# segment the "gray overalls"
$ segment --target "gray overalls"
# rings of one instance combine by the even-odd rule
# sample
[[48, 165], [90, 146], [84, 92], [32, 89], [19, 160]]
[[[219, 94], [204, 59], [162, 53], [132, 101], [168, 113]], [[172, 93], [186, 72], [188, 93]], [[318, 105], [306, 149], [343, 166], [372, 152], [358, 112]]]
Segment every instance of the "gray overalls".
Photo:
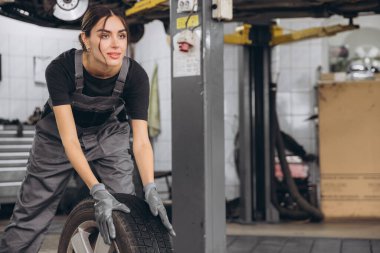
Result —
[[[0, 253], [34, 253], [38, 252], [48, 228], [56, 212], [57, 207], [73, 171], [72, 166], [66, 157], [56, 124], [54, 113], [49, 113], [37, 123], [35, 136], [27, 165], [27, 171], [19, 192], [17, 201], [9, 225], [5, 228], [5, 232], [0, 242]], [[111, 96], [88, 97], [82, 93], [84, 86], [82, 58], [82, 50], [76, 50], [75, 55], [75, 71], [76, 89], [72, 96], [72, 108], [75, 116], [88, 111], [100, 116], [94, 116], [93, 121], [94, 126], [84, 128], [77, 125], [78, 137], [83, 151], [92, 168], [111, 193], [121, 192], [129, 194], [135, 194], [132, 175], [133, 171], [133, 162], [128, 151], [130, 127], [128, 121], [120, 122], [116, 117], [124, 108], [124, 101], [120, 97], [123, 90], [129, 67], [129, 59], [125, 56], [115, 87]], [[108, 119], [99, 125], [95, 125], [100, 118]]]

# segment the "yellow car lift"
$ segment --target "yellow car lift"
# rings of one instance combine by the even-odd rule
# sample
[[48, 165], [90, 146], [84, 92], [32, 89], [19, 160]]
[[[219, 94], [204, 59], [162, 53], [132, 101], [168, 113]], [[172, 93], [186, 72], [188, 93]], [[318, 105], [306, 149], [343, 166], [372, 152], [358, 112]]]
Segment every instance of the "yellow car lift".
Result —
[[148, 11], [154, 8], [156, 8], [160, 10], [168, 10], [169, 8], [169, 4], [168, 0], [142, 0], [138, 2], [134, 4], [134, 6], [127, 10], [126, 9], [125, 15], [127, 16], [131, 16], [138, 13], [142, 13], [146, 11]]
[[[315, 27], [292, 32], [285, 34], [283, 28], [275, 24], [272, 27], [272, 39], [270, 45], [274, 46], [282, 44], [314, 38], [326, 37], [335, 35], [338, 33], [356, 29], [360, 27], [351, 23], [348, 25], [335, 25], [324, 27]], [[153, 9], [162, 11], [170, 8], [168, 0], [141, 0], [132, 7], [130, 9], [126, 10], [125, 14], [127, 17], [142, 13]], [[250, 29], [252, 29], [252, 26], [248, 24], [245, 24], [236, 28], [236, 33], [224, 35], [224, 42], [228, 44], [243, 45], [250, 45], [253, 43], [249, 38]]]
[[[359, 27], [360, 26], [351, 24], [347, 25], [343, 25], [337, 24], [339, 25], [335, 25], [324, 27], [318, 27], [310, 28], [292, 32], [288, 34], [279, 34], [273, 33], [273, 37], [271, 43], [272, 46], [304, 40], [312, 38], [316, 38], [332, 36], [342, 32], [358, 29]], [[277, 29], [276, 26], [272, 29]]]
[[228, 34], [224, 35], [224, 42], [229, 44], [244, 45], [250, 45], [253, 43], [252, 42], [249, 38], [249, 36], [250, 30], [252, 26], [248, 24], [243, 24], [245, 25], [240, 26], [235, 29], [235, 33], [231, 34]]
[[[270, 45], [272, 46], [304, 40], [314, 38], [324, 37], [336, 35], [338, 33], [356, 29], [360, 27], [357, 25], [350, 24], [348, 25], [342, 25], [337, 25], [322, 27], [317, 27], [305, 29], [284, 34], [283, 30], [280, 26], [276, 25], [272, 25], [272, 39]], [[224, 36], [224, 42], [229, 44], [244, 45], [250, 45], [253, 43], [249, 38], [249, 32], [252, 27], [248, 24], [245, 24], [236, 28], [236, 32], [232, 34], [228, 34]]]

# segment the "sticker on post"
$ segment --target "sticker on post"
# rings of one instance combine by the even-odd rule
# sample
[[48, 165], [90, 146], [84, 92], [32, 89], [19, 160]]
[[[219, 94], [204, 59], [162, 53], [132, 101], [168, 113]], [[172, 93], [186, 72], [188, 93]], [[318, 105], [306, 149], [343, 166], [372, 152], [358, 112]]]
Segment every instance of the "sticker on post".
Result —
[[177, 18], [176, 23], [177, 30], [188, 28], [195, 27], [199, 26], [199, 15], [193, 15], [189, 16], [188, 18], [188, 16]]
[[198, 9], [198, 1], [196, 0], [179, 0], [178, 2], [177, 13], [194, 12], [196, 12]]
[[193, 30], [187, 29], [176, 34], [173, 38], [173, 43], [174, 47], [173, 54], [173, 77], [177, 77], [194, 76], [200, 75], [201, 71], [200, 52], [201, 52], [200, 43], [201, 28], [197, 28]]

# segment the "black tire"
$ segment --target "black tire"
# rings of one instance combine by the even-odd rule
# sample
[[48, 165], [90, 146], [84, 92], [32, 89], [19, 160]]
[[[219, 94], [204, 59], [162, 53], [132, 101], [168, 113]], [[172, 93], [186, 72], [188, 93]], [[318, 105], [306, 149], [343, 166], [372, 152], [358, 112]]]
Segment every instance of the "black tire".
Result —
[[[147, 204], [142, 200], [133, 195], [123, 194], [114, 194], [115, 198], [119, 201], [126, 204], [132, 211], [128, 214], [117, 211], [113, 211], [113, 219], [116, 230], [116, 238], [112, 243], [111, 248], [103, 252], [114, 253], [112, 252], [125, 253], [170, 253], [174, 252], [172, 246], [172, 240], [167, 230], [163, 225], [160, 218], [152, 215]], [[95, 244], [103, 241], [97, 228], [94, 216], [94, 199], [87, 199], [80, 202], [73, 210], [70, 214], [67, 219], [60, 238], [58, 249], [58, 253], [74, 253], [73, 246], [71, 239], [77, 238], [80, 233], [78, 228], [85, 229], [88, 234], [88, 241], [92, 249], [95, 249]]]

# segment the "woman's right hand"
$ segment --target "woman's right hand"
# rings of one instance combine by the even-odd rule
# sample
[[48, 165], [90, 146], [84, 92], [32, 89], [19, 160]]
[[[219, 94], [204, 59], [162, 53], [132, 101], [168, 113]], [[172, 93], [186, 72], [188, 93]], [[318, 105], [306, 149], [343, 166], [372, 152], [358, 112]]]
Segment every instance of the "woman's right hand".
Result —
[[112, 212], [114, 210], [121, 211], [126, 213], [130, 213], [130, 209], [124, 204], [116, 200], [105, 188], [104, 184], [100, 183], [93, 186], [90, 191], [91, 196], [95, 199], [95, 217], [100, 233], [103, 238], [104, 242], [109, 245], [111, 244], [111, 239], [116, 239], [116, 231], [115, 227], [113, 223]]

